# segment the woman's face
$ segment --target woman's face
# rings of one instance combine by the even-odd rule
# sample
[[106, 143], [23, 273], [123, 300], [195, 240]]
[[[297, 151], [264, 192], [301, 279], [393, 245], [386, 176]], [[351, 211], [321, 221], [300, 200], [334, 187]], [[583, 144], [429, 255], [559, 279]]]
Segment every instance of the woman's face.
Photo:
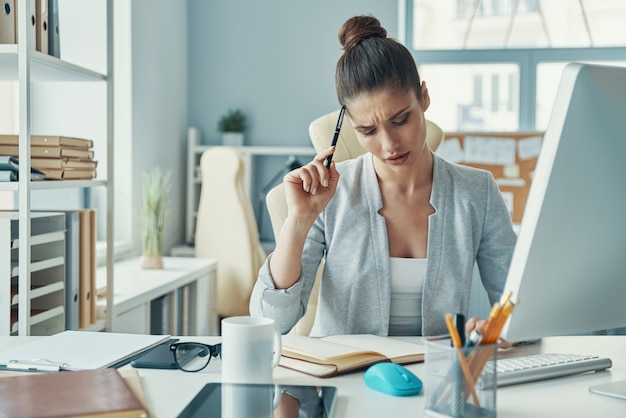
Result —
[[370, 152], [385, 166], [395, 170], [413, 167], [428, 148], [425, 141], [427, 128], [424, 112], [428, 107], [430, 101], [425, 83], [422, 83], [422, 103], [417, 99], [413, 91], [405, 92], [398, 92], [387, 89], [361, 95], [347, 103], [347, 115], [355, 130], [358, 140], [365, 149]]

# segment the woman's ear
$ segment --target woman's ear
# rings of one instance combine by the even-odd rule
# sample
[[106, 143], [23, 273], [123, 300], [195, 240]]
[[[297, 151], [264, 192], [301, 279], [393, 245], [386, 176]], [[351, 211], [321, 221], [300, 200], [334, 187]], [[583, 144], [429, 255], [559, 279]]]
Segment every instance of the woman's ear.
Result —
[[430, 104], [430, 99], [428, 89], [425, 81], [422, 81], [421, 87], [422, 105], [422, 110], [425, 111], [427, 110]]

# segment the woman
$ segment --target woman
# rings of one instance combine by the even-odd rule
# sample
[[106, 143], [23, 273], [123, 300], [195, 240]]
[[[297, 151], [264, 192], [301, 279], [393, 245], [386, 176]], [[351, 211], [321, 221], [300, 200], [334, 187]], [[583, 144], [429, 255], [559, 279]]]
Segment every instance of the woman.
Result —
[[[490, 172], [452, 164], [433, 154], [427, 146], [425, 113], [430, 103], [428, 88], [420, 79], [415, 63], [409, 51], [397, 41], [386, 37], [386, 31], [374, 16], [356, 16], [345, 22], [338, 35], [345, 51], [336, 67], [336, 86], [339, 102], [346, 107], [345, 113], [367, 153], [358, 158], [325, 167], [324, 161], [335, 152], [332, 147], [319, 153], [309, 164], [286, 175], [284, 179], [288, 208], [288, 213], [275, 249], [261, 269], [251, 299], [251, 314], [272, 317], [280, 332], [287, 333], [304, 314], [320, 260], [325, 256], [325, 266], [312, 336], [361, 333], [384, 335], [434, 335], [446, 333], [445, 312], [467, 315], [474, 262], [478, 263], [483, 283], [492, 304], [500, 298], [516, 238], [507, 209]], [[468, 321], [469, 328], [476, 327], [477, 320]]]

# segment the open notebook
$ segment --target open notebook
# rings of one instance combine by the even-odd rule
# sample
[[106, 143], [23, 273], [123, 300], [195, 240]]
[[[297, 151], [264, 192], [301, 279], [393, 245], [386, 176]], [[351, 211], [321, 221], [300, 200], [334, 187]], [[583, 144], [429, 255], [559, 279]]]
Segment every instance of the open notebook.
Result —
[[425, 349], [423, 345], [387, 337], [383, 337], [369, 334], [359, 334], [355, 335], [339, 335], [317, 338], [295, 335], [286, 335], [282, 337], [282, 352], [280, 366], [295, 370], [318, 377], [328, 377], [364, 368], [376, 363], [389, 361], [400, 364], [418, 363], [424, 360]]

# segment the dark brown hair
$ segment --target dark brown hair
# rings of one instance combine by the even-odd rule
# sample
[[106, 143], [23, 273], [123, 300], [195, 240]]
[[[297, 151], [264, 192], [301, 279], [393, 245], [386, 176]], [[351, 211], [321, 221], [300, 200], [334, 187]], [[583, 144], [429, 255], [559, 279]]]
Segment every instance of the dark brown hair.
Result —
[[336, 88], [339, 101], [342, 105], [361, 94], [374, 92], [384, 88], [388, 88], [399, 91], [413, 90], [417, 98], [421, 103], [421, 82], [414, 59], [408, 49], [396, 40], [387, 37], [387, 32], [381, 25], [378, 19], [373, 16], [354, 16], [344, 23], [339, 32], [339, 39], [344, 51], [337, 64], [336, 73]]

